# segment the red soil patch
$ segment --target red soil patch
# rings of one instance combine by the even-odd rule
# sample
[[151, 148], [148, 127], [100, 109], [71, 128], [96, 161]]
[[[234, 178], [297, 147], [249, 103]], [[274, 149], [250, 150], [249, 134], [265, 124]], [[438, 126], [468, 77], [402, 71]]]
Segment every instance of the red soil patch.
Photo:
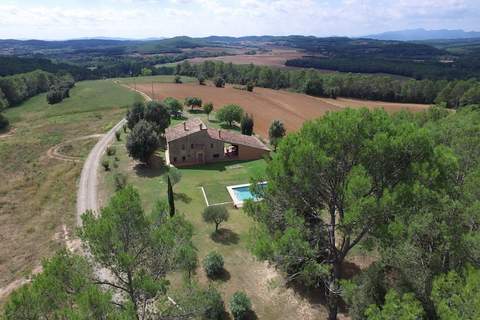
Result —
[[[276, 119], [281, 120], [285, 124], [287, 131], [294, 131], [300, 128], [305, 121], [317, 118], [329, 111], [339, 111], [346, 107], [358, 107], [362, 106], [383, 107], [388, 111], [397, 111], [403, 108], [415, 111], [427, 109], [427, 105], [417, 105], [353, 100], [349, 99], [328, 99], [318, 98], [302, 94], [262, 88], [256, 88], [251, 92], [235, 89], [229, 86], [225, 88], [217, 88], [211, 85], [205, 86], [194, 84], [154, 83], [153, 99], [162, 100], [167, 97], [173, 97], [182, 101], [189, 96], [199, 96], [204, 102], [213, 102], [215, 110], [232, 103], [240, 105], [247, 112], [253, 115], [255, 122], [255, 132], [265, 138], [268, 138], [268, 129], [272, 121]], [[152, 96], [152, 84], [137, 84], [137, 89]]]

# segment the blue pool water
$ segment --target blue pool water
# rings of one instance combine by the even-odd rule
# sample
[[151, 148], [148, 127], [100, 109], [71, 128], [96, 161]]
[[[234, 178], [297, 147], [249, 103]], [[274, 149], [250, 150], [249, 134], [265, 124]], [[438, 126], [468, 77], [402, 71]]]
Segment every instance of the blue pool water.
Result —
[[[233, 191], [237, 199], [241, 201], [250, 200], [248, 199], [259, 200], [251, 193], [250, 189], [250, 186], [241, 186], [243, 187], [238, 187], [232, 188]], [[262, 183], [261, 186], [262, 186], [266, 185]]]

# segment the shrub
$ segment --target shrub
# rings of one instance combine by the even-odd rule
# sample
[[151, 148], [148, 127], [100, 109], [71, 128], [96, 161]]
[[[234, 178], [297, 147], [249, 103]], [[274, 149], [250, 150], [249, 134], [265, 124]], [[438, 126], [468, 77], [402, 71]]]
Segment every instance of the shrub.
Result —
[[208, 277], [214, 277], [219, 275], [223, 272], [224, 262], [223, 257], [218, 253], [214, 251], [211, 251], [203, 260], [203, 267]]
[[116, 140], [119, 141], [121, 140], [121, 131], [119, 130], [118, 129], [115, 133]]
[[203, 315], [203, 319], [214, 320], [218, 320], [222, 319], [225, 312], [224, 302], [220, 293], [214, 287], [209, 287], [204, 293], [204, 302], [205, 310]]
[[106, 152], [108, 156], [112, 156], [116, 154], [116, 148], [113, 146], [108, 146], [106, 150]]
[[101, 161], [103, 162], [101, 163], [104, 168], [105, 171], [109, 171], [110, 169], [110, 163], [109, 161], [105, 159], [106, 160]]
[[251, 302], [247, 295], [244, 292], [238, 291], [233, 294], [233, 295], [230, 301], [230, 311], [232, 314], [235, 320], [237, 320], [246, 319], [248, 315], [251, 310]]
[[217, 88], [223, 88], [225, 85], [225, 81], [223, 77], [217, 77], [214, 79], [214, 83]]
[[202, 106], [202, 100], [200, 98], [196, 97], [187, 97], [185, 100], [185, 104], [186, 106], [190, 106], [193, 111], [194, 106], [195, 107], [201, 108]]
[[178, 75], [176, 75], [174, 79], [174, 82], [178, 84], [181, 84], [182, 82], [181, 77]]
[[124, 133], [128, 133], [127, 132], [128, 127], [126, 123], [122, 126]]
[[4, 115], [0, 113], [0, 131], [8, 128], [9, 126], [9, 121]]
[[125, 188], [125, 187], [127, 183], [127, 177], [125, 174], [121, 173], [116, 173], [114, 176], [114, 178], [115, 190], [118, 191]]
[[248, 82], [246, 86], [246, 90], [250, 92], [253, 92], [254, 87], [254, 83], [252, 82]]
[[199, 75], [197, 78], [199, 85], [205, 85], [205, 77], [203, 75]]

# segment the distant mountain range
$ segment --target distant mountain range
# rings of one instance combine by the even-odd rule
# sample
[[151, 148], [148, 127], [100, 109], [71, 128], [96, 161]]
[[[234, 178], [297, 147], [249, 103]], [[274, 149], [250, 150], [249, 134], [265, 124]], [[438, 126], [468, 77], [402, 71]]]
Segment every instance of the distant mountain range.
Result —
[[381, 40], [411, 41], [431, 40], [448, 39], [459, 39], [480, 38], [480, 32], [473, 31], [467, 32], [463, 30], [449, 30], [445, 29], [439, 30], [428, 30], [421, 28], [419, 29], [411, 29], [407, 30], [393, 31], [370, 35], [364, 36], [366, 38]]
[[99, 40], [124, 41], [153, 41], [166, 39], [166, 37], [160, 37], [140, 38], [129, 38], [115, 37], [111, 37], [98, 36], [94, 37], [87, 37], [77, 38], [65, 40], [65, 41], [72, 40]]

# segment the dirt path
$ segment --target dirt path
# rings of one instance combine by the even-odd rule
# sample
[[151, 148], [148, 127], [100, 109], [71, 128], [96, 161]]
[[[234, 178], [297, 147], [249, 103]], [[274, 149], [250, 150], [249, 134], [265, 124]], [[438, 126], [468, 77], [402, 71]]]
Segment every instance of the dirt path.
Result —
[[61, 160], [63, 161], [80, 162], [83, 160], [82, 159], [78, 157], [71, 156], [65, 155], [59, 152], [59, 149], [64, 146], [70, 143], [78, 141], [90, 139], [95, 138], [99, 138], [103, 137], [103, 134], [93, 134], [95, 135], [91, 135], [77, 138], [67, 141], [61, 143], [51, 148], [47, 151], [47, 156], [53, 159]]
[[9, 137], [14, 135], [16, 131], [16, 128], [9, 128], [11, 129], [5, 132], [0, 134], [0, 139], [8, 138]]
[[97, 173], [101, 159], [106, 149], [115, 136], [115, 132], [121, 128], [126, 121], [127, 120], [123, 119], [107, 132], [97, 143], [91, 151], [86, 159], [81, 173], [77, 196], [77, 225], [82, 226], [81, 215], [88, 210], [92, 210], [98, 213], [97, 190], [98, 181]]

